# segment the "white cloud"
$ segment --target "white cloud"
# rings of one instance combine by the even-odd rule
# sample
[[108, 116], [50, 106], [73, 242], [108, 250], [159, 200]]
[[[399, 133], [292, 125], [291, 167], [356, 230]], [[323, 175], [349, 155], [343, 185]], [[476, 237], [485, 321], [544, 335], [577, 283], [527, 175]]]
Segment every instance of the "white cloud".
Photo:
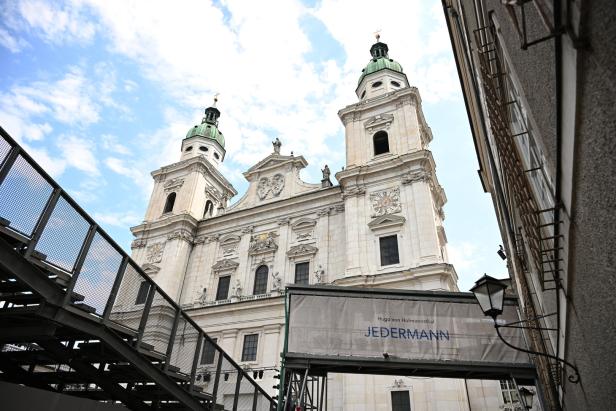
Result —
[[29, 44], [24, 39], [17, 37], [13, 36], [5, 29], [0, 26], [0, 45], [6, 48], [13, 53], [17, 53], [21, 51], [25, 47]]
[[141, 220], [141, 216], [140, 216], [133, 212], [121, 213], [104, 213], [96, 212], [93, 217], [97, 222], [113, 226], [124, 228], [138, 224]]
[[130, 149], [126, 146], [121, 144], [116, 136], [109, 134], [103, 134], [100, 138], [103, 148], [114, 153], [124, 155], [128, 155], [131, 153]]
[[447, 249], [450, 262], [460, 271], [468, 271], [477, 267], [481, 260], [481, 256], [479, 254], [479, 247], [473, 243], [465, 242], [461, 242], [459, 243], [448, 243]]
[[99, 175], [98, 162], [94, 154], [95, 146], [89, 141], [81, 139], [75, 136], [60, 136], [57, 142], [57, 145], [61, 151], [66, 164], [86, 173], [95, 176]]
[[96, 31], [95, 24], [82, 14], [83, 10], [79, 7], [74, 7], [78, 4], [59, 4], [54, 2], [39, 0], [20, 0], [16, 8], [21, 19], [20, 23], [37, 34], [46, 41], [52, 43], [61, 43], [74, 41], [84, 43], [92, 39]]

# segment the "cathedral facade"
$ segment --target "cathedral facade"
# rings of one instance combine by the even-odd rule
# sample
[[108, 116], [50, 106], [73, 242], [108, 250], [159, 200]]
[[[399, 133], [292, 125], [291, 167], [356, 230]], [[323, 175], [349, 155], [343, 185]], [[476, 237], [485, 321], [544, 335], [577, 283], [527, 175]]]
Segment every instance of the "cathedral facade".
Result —
[[[225, 157], [225, 138], [218, 127], [220, 112], [215, 106], [206, 109], [203, 121], [190, 129], [181, 143], [180, 160], [153, 172], [154, 188], [143, 223], [133, 228], [132, 258], [227, 352], [272, 393], [284, 340], [284, 284], [329, 284], [342, 286], [457, 291], [456, 273], [447, 256], [443, 208], [447, 198], [437, 179], [434, 160], [428, 146], [433, 137], [422, 112], [419, 90], [411, 86], [399, 63], [389, 58], [387, 45], [379, 41], [371, 47], [371, 60], [361, 73], [356, 91], [358, 101], [338, 111], [345, 129], [346, 165], [335, 177], [335, 185], [328, 167], [324, 165], [322, 182], [313, 184], [301, 180], [299, 172], [309, 164], [302, 155], [284, 154], [278, 138], [272, 144], [272, 153], [243, 173], [249, 184], [246, 193], [231, 206], [228, 201], [238, 193], [218, 169]], [[504, 408], [498, 382], [381, 376], [331, 375], [328, 382], [328, 410], [491, 410]], [[199, 372], [206, 371], [212, 360], [204, 346]]]

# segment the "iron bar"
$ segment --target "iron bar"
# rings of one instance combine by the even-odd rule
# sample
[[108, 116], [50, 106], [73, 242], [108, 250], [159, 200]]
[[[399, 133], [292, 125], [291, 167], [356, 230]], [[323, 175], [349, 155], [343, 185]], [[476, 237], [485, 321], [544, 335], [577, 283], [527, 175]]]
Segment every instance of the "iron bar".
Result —
[[104, 310], [103, 317], [104, 322], [109, 320], [118, 291], [124, 277], [125, 272], [128, 266], [129, 261], [129, 257], [127, 255], [123, 255], [123, 257], [116, 276], [113, 284]]
[[76, 261], [73, 268], [71, 278], [66, 288], [66, 292], [64, 300], [64, 304], [68, 304], [71, 303], [72, 294], [77, 281], [89, 250], [96, 231], [98, 226], [96, 225], [91, 225], [89, 228], [84, 241], [82, 245]]
[[199, 331], [197, 338], [195, 350], [193, 357], [192, 367], [191, 368], [190, 380], [189, 391], [193, 393], [193, 391], [197, 368], [201, 352], [201, 348], [203, 340], [203, 332]]
[[8, 154], [0, 166], [0, 186], [3, 182], [21, 152], [21, 147], [18, 145], [13, 145]]
[[43, 212], [40, 216], [33, 232], [27, 249], [24, 254], [25, 259], [29, 259], [32, 255], [52, 213], [63, 191], [59, 188], [55, 188], [52, 192], [46, 204]]

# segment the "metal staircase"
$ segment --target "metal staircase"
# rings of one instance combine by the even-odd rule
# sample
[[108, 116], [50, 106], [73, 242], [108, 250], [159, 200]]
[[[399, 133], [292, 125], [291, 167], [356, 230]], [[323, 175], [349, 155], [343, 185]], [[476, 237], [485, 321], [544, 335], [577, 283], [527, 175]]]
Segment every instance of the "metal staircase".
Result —
[[276, 402], [170, 298], [129, 257], [1, 127], [0, 130], [0, 380], [110, 403], [121, 403], [134, 410], [271, 410], [276, 408]]

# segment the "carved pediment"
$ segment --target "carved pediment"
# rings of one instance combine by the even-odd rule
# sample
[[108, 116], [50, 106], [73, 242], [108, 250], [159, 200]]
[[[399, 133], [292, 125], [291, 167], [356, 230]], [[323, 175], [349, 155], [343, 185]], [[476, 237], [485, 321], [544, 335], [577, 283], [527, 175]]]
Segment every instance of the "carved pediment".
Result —
[[306, 218], [300, 218], [291, 225], [292, 229], [295, 231], [299, 231], [312, 228], [316, 225], [316, 221], [312, 219]]
[[315, 255], [318, 250], [318, 248], [312, 245], [308, 244], [303, 244], [291, 247], [287, 252], [287, 256], [290, 258], [303, 257], [301, 256]]
[[388, 129], [390, 125], [393, 121], [394, 117], [392, 114], [381, 114], [374, 116], [369, 119], [365, 123], [364, 121], [364, 126], [367, 130], [371, 132], [380, 129]]
[[149, 276], [151, 276], [159, 272], [160, 271], [160, 267], [150, 263], [146, 263], [142, 265], [142, 270]]
[[405, 218], [401, 216], [388, 214], [389, 215], [384, 215], [376, 218], [369, 223], [368, 226], [371, 230], [375, 231], [377, 230], [395, 227], [401, 227], [405, 222]]
[[274, 153], [268, 156], [253, 166], [247, 171], [243, 174], [247, 177], [259, 171], [270, 170], [280, 167], [289, 163], [293, 164], [295, 167], [302, 168], [306, 167], [308, 163], [302, 156], [287, 156]]
[[275, 239], [277, 236], [273, 231], [268, 233], [263, 233], [252, 236], [250, 241], [249, 250], [249, 254], [252, 255], [270, 252], [274, 252], [278, 249], [278, 245], [276, 244]]
[[228, 259], [224, 259], [217, 262], [212, 266], [212, 270], [215, 272], [223, 271], [228, 270], [235, 270], [239, 265], [239, 263], [235, 261]]

